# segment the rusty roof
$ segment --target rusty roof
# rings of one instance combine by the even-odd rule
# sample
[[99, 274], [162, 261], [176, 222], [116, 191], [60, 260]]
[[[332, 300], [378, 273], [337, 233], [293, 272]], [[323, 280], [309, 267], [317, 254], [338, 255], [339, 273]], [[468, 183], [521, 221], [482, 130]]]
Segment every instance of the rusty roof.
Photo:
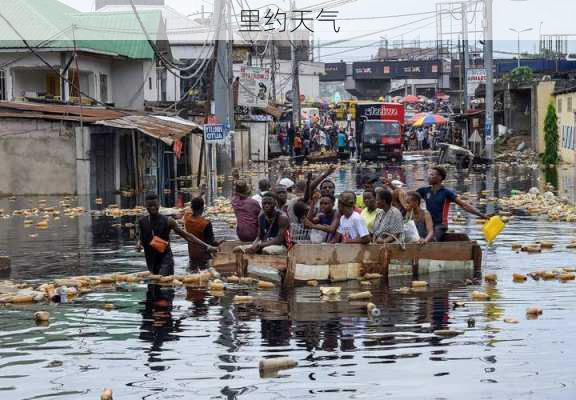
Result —
[[0, 101], [0, 109], [5, 110], [17, 110], [23, 112], [33, 112], [41, 114], [56, 114], [64, 116], [80, 116], [88, 118], [109, 119], [119, 118], [120, 117], [129, 114], [125, 111], [106, 109], [101, 107], [65, 105], [57, 104], [46, 104], [22, 102], [16, 102]]
[[176, 117], [157, 116], [143, 113], [84, 106], [83, 107], [67, 105], [26, 103], [0, 101], [0, 117], [11, 118], [58, 120], [77, 122], [81, 121], [91, 124], [107, 126], [122, 129], [134, 129], [171, 145], [177, 140], [195, 131], [199, 132], [203, 130], [202, 126], [191, 121]]
[[95, 124], [113, 127], [123, 129], [132, 129], [137, 130], [149, 136], [153, 137], [166, 143], [171, 146], [176, 139], [180, 139], [194, 131], [202, 131], [201, 126], [193, 122], [176, 118], [148, 115], [129, 115], [114, 119], [98, 121]]

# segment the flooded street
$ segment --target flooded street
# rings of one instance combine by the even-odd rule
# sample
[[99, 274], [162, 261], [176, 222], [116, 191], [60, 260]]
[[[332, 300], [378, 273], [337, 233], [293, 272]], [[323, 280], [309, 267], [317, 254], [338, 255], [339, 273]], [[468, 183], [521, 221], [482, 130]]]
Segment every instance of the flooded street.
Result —
[[[576, 266], [576, 251], [565, 248], [576, 236], [576, 224], [550, 221], [544, 216], [514, 216], [496, 242], [488, 248], [474, 218], [464, 213], [465, 223], [451, 227], [480, 242], [484, 251], [484, 271], [498, 274], [497, 286], [478, 280], [468, 286], [466, 273], [437, 274], [419, 277], [430, 282], [429, 290], [404, 295], [394, 290], [410, 285], [411, 277], [389, 279], [372, 286], [373, 301], [383, 313], [379, 318], [368, 318], [361, 305], [347, 302], [321, 302], [317, 287], [299, 287], [291, 291], [258, 291], [232, 287], [224, 297], [215, 297], [205, 290], [127, 284], [114, 289], [93, 292], [66, 304], [7, 305], [0, 308], [0, 397], [8, 399], [96, 399], [105, 387], [114, 389], [114, 399], [359, 399], [380, 398], [403, 399], [573, 399], [576, 392], [576, 350], [571, 343], [576, 334], [576, 283], [527, 279], [524, 283], [513, 283], [512, 274]], [[131, 231], [124, 226], [135, 218], [92, 217], [89, 213], [73, 218], [63, 216], [44, 230], [24, 226], [22, 215], [0, 220], [0, 248], [12, 257], [12, 275], [2, 277], [20, 281], [43, 281], [61, 277], [147, 270], [143, 254], [137, 253]], [[445, 186], [473, 194], [488, 190], [487, 197], [505, 197], [512, 191], [544, 186], [537, 168], [501, 164], [487, 175], [451, 172]], [[428, 162], [419, 155], [408, 155], [402, 167], [385, 169], [342, 166], [334, 175], [338, 192], [357, 188], [361, 174], [373, 173], [398, 175], [411, 189], [424, 185]], [[289, 356], [299, 365], [272, 378], [260, 378], [258, 364], [262, 357]], [[511, 243], [531, 243], [541, 240], [552, 241], [556, 246], [539, 254], [515, 253]], [[187, 272], [187, 244], [178, 238], [173, 244], [177, 275]], [[34, 206], [39, 198], [20, 197], [14, 202], [1, 198], [0, 207], [5, 213]], [[574, 177], [567, 171], [560, 171], [560, 193], [574, 193]], [[38, 310], [50, 311], [53, 320], [48, 327], [37, 327], [31, 317]], [[254, 295], [258, 300], [253, 306], [231, 304], [235, 294]], [[497, 212], [495, 203], [469, 195], [469, 200], [488, 212]], [[537, 304], [545, 312], [537, 319], [526, 319], [526, 308]], [[471, 301], [470, 292], [480, 289], [490, 294], [491, 301]], [[432, 334], [441, 328], [464, 332], [449, 339]], [[360, 288], [359, 282], [343, 283], [343, 296]], [[229, 227], [217, 224], [217, 236], [231, 237]], [[79, 198], [76, 204], [89, 208], [90, 200]], [[47, 198], [48, 204], [57, 207], [60, 197]], [[518, 320], [517, 324], [505, 323], [506, 317]], [[114, 304], [114, 310], [106, 311], [104, 304]], [[465, 307], [455, 307], [454, 302], [465, 302]]]

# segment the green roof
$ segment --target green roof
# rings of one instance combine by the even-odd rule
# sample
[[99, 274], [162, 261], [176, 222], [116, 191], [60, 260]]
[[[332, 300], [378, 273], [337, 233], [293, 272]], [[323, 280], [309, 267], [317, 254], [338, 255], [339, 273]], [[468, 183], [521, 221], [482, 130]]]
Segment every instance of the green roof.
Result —
[[[131, 12], [82, 13], [56, 0], [0, 0], [0, 12], [31, 45], [37, 45], [46, 40], [52, 40], [41, 47], [50, 48], [74, 48], [73, 38], [80, 49], [103, 52], [135, 59], [154, 59], [154, 53], [144, 34], [136, 16]], [[146, 30], [153, 41], [166, 38], [158, 36], [166, 34], [160, 31], [163, 27], [163, 20], [161, 11], [151, 10], [138, 13]], [[0, 18], [0, 48], [25, 48], [24, 44], [19, 37], [5, 21]]]

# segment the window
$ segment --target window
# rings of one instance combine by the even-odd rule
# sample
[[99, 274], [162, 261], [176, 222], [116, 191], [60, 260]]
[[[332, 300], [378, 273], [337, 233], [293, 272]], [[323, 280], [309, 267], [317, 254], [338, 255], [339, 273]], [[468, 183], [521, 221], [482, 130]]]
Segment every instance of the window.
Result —
[[152, 79], [150, 76], [148, 79], [149, 90], [152, 90]]
[[559, 97], [557, 103], [557, 112], [558, 114], [562, 113], [562, 99], [563, 98]]
[[99, 81], [100, 87], [100, 101], [104, 102], [108, 102], [108, 75], [104, 74], [100, 74], [99, 76], [100, 82]]
[[567, 112], [569, 112], [569, 113], [573, 111], [573, 107], [572, 100], [573, 102], [572, 96], [569, 96], [567, 99]]
[[6, 81], [5, 72], [4, 70], [0, 70], [0, 100], [7, 100], [6, 95], [7, 97], [6, 90]]

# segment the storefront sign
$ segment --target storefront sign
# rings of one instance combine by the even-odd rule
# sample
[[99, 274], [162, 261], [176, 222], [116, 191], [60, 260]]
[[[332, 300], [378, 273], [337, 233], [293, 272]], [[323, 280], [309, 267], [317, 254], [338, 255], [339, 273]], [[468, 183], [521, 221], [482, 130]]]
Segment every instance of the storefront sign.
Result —
[[377, 62], [359, 62], [353, 63], [353, 69], [354, 79], [436, 79], [440, 73], [441, 69], [441, 62], [437, 60], [430, 61], [399, 61]]
[[325, 63], [325, 71], [323, 75], [321, 75], [320, 80], [323, 81], [342, 81], [346, 80], [346, 69], [347, 67], [346, 63]]
[[270, 69], [268, 68], [249, 66], [244, 65], [240, 67], [239, 84], [239, 88], [238, 105], [241, 105], [249, 107], [256, 107], [254, 106], [264, 107], [268, 105], [268, 98], [270, 93], [271, 83], [271, 76]]

